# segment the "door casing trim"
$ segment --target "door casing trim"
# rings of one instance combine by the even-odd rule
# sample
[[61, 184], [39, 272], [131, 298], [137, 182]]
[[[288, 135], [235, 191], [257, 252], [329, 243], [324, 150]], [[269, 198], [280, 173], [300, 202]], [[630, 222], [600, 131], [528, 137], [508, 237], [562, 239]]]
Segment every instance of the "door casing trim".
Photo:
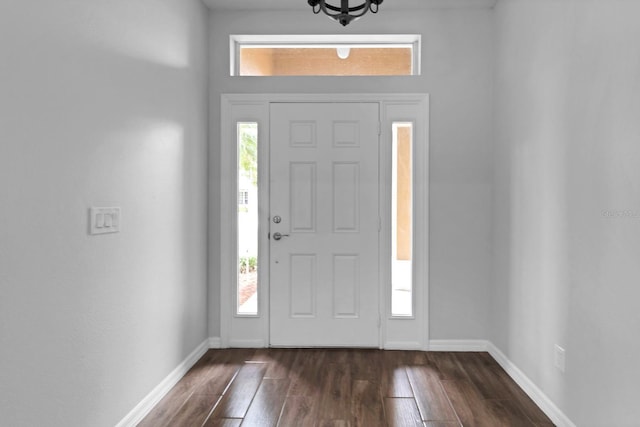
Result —
[[268, 187], [269, 179], [269, 107], [271, 103], [375, 102], [380, 104], [380, 165], [379, 200], [380, 206], [390, 206], [390, 162], [391, 126], [394, 121], [409, 121], [415, 123], [414, 188], [414, 263], [415, 315], [410, 318], [390, 317], [390, 287], [384, 284], [390, 282], [390, 251], [386, 247], [390, 245], [391, 238], [385, 225], [391, 223], [386, 209], [380, 209], [382, 229], [380, 236], [379, 290], [380, 318], [379, 348], [417, 350], [427, 350], [429, 341], [429, 255], [428, 251], [429, 221], [429, 94], [367, 94], [221, 94], [220, 165], [220, 241], [217, 249], [220, 259], [219, 283], [220, 287], [220, 347], [269, 347], [268, 267], [268, 241], [261, 238], [258, 259], [267, 259], [259, 268], [259, 299], [257, 316], [239, 316], [234, 313], [237, 283], [235, 255], [237, 251], [237, 154], [235, 148], [237, 122], [245, 121], [258, 123], [259, 157], [260, 207], [259, 233], [266, 236], [269, 225]]

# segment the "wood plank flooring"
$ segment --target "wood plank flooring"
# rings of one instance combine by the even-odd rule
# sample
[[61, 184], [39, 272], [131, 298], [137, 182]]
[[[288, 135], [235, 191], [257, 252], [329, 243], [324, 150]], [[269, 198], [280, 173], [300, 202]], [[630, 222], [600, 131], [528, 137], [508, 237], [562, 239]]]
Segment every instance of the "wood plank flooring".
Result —
[[550, 420], [487, 353], [459, 353], [403, 351], [388, 351], [361, 349], [230, 349], [208, 351], [185, 376], [159, 403], [138, 426], [143, 427], [235, 427], [239, 426], [350, 427], [406, 426], [417, 427], [451, 427], [460, 426], [515, 427], [554, 426]]

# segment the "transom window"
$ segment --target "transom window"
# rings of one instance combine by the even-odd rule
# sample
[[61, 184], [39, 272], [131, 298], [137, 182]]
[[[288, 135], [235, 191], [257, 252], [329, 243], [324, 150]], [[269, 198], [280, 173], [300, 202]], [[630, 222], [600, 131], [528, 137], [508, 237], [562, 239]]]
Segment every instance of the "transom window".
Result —
[[231, 35], [230, 39], [231, 49], [231, 76], [362, 76], [366, 75], [389, 76], [407, 76], [420, 74], [420, 35], [284, 35], [280, 36], [268, 35]]

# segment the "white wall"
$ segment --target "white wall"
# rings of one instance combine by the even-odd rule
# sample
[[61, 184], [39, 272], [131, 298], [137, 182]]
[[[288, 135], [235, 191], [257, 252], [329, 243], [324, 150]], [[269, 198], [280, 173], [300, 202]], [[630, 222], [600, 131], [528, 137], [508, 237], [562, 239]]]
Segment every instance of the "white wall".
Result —
[[[499, 2], [496, 11], [497, 24], [495, 187], [495, 287], [492, 297], [492, 339], [578, 426], [637, 426], [640, 418], [640, 371], [637, 367], [640, 345], [637, 337], [640, 330], [640, 262], [640, 48], [639, 1], [507, 0]], [[554, 347], [556, 343], [566, 348], [566, 374], [562, 374], [554, 368]]]
[[[220, 184], [219, 158], [220, 110], [220, 93], [309, 93], [410, 92], [429, 93], [431, 102], [431, 182], [430, 290], [431, 294], [430, 321], [432, 339], [464, 339], [483, 338], [487, 337], [489, 283], [491, 267], [491, 220], [492, 198], [491, 186], [492, 74], [493, 65], [492, 10], [439, 9], [397, 12], [388, 11], [367, 17], [344, 28], [322, 16], [313, 16], [309, 7], [299, 12], [257, 12], [243, 13], [214, 10], [211, 19], [211, 146], [210, 165], [211, 201], [210, 232], [212, 272], [219, 271], [220, 235]], [[419, 33], [423, 35], [423, 75], [418, 77], [283, 77], [273, 78], [251, 77], [229, 77], [229, 34], [339, 34], [344, 33]], [[219, 336], [220, 283], [216, 274], [210, 274], [210, 335]]]
[[[113, 426], [206, 338], [206, 111], [206, 10], [198, 0], [23, 1], [3, 0], [0, 4], [0, 426]], [[94, 204], [122, 206], [122, 233], [97, 237], [87, 235], [87, 209]]]

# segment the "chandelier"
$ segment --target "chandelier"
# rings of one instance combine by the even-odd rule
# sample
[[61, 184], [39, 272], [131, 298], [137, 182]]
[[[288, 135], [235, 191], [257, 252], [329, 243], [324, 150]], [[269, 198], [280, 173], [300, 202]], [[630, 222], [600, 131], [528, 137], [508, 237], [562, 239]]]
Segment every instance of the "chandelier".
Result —
[[340, 0], [340, 6], [335, 6], [327, 3], [327, 0], [308, 0], [308, 4], [312, 7], [314, 14], [318, 14], [322, 11], [326, 15], [335, 20], [344, 26], [348, 25], [352, 21], [361, 17], [369, 11], [373, 13], [377, 13], [380, 5], [384, 0], [366, 0], [360, 5], [351, 7], [349, 6], [350, 0]]

